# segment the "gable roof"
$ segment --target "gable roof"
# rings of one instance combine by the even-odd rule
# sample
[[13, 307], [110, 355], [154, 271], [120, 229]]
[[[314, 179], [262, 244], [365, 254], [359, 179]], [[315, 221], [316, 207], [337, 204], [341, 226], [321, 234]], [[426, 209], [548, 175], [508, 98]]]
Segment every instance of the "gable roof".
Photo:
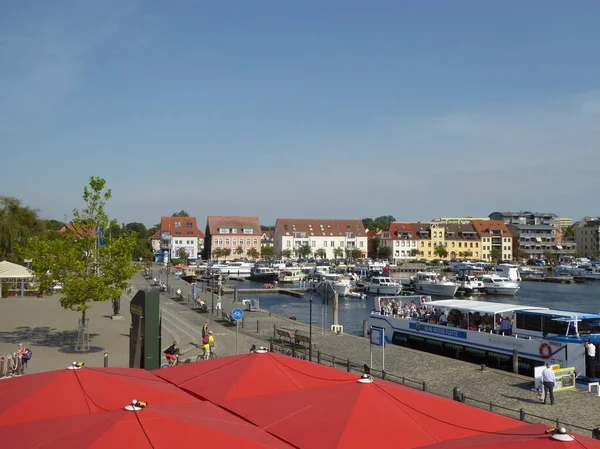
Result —
[[477, 232], [474, 227], [470, 224], [444, 224], [445, 232], [445, 240], [457, 240], [472, 239], [477, 237]]
[[416, 239], [416, 234], [413, 228], [410, 223], [397, 222], [393, 222], [388, 225], [387, 231], [389, 232], [391, 240], [406, 240], [406, 238], [399, 237], [397, 233], [402, 233], [408, 236], [408, 239]]
[[[207, 228], [210, 234], [213, 235], [219, 234], [219, 229], [228, 229], [230, 234], [235, 235], [244, 235], [243, 229], [253, 229], [253, 235], [262, 235], [262, 231], [260, 225], [259, 217], [231, 216], [209, 216], [207, 219]], [[236, 229], [235, 233], [231, 232], [232, 229]]]
[[77, 239], [84, 237], [84, 235], [96, 235], [95, 229], [91, 228], [87, 230], [84, 228], [79, 226], [72, 223], [64, 223], [63, 226], [56, 232], [63, 234], [71, 234]]
[[501, 220], [473, 220], [472, 224], [475, 229], [480, 237], [491, 237], [492, 235], [491, 231], [501, 231], [501, 235], [504, 237], [511, 237], [512, 235], [509, 230], [506, 224]]
[[[161, 217], [161, 221], [159, 233], [164, 232], [168, 232], [173, 236], [181, 236], [196, 237], [200, 239], [204, 239], [204, 233], [200, 231], [197, 225], [197, 221], [195, 217]], [[153, 234], [153, 239], [155, 238]]]
[[151, 240], [159, 240], [160, 238], [160, 229], [161, 228], [157, 229], [155, 233], [151, 236]]
[[367, 236], [364, 226], [361, 220], [357, 219], [306, 219], [284, 218], [277, 219], [276, 228], [281, 236], [291, 235], [295, 232], [303, 232], [310, 236], [320, 237], [331, 236], [345, 236], [347, 232], [352, 234], [357, 237], [363, 237]]

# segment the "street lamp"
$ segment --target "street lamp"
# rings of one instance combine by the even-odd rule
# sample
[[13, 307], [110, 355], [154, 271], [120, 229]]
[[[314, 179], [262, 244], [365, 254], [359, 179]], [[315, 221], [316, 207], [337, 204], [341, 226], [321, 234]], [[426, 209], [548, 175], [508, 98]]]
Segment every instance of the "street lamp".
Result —
[[312, 345], [313, 347], [312, 340], [312, 314], [313, 296], [313, 292], [311, 291], [309, 299], [309, 316], [310, 321], [309, 326], [309, 361], [312, 362]]
[[215, 315], [214, 314], [214, 274], [211, 274], [211, 314]]

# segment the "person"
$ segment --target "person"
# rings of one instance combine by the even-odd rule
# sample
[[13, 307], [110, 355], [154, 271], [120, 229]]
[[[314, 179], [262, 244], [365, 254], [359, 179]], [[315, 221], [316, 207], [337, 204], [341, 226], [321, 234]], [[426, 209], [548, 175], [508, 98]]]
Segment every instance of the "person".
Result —
[[548, 396], [550, 397], [550, 401], [551, 405], [554, 405], [554, 392], [553, 392], [556, 382], [555, 374], [551, 367], [550, 361], [545, 363], [546, 368], [542, 371], [541, 380], [544, 387], [544, 404], [546, 404]]
[[210, 321], [206, 320], [203, 326], [202, 331], [202, 340], [208, 334], [209, 330], [209, 322]]
[[592, 341], [593, 340], [589, 339], [584, 343], [585, 349], [586, 376], [590, 379], [594, 379], [596, 375], [595, 374], [595, 368], [596, 346]]
[[217, 312], [217, 314], [219, 313], [218, 311], [222, 311], [222, 305], [221, 298], [220, 294], [217, 298], [217, 302], [215, 308], [215, 309]]
[[203, 351], [204, 349], [203, 358], [204, 360], [208, 360], [209, 357], [211, 352], [211, 348], [214, 348], [215, 344], [213, 335], [213, 332], [209, 330], [207, 334], [203, 338]]
[[179, 354], [178, 342], [174, 341], [172, 345], [167, 348], [164, 352], [165, 355], [167, 359], [169, 366], [173, 366], [176, 362]]
[[17, 359], [17, 360], [14, 361], [20, 360], [21, 361], [20, 366], [20, 374], [24, 374], [25, 367], [27, 364], [28, 360], [24, 356], [26, 352], [26, 349], [23, 343], [19, 343], [15, 355]]

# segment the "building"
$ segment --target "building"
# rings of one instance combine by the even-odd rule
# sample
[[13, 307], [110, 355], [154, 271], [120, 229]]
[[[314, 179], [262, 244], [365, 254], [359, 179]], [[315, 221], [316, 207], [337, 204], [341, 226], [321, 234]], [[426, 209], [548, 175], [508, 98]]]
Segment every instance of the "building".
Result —
[[[410, 224], [413, 230], [417, 241], [415, 246], [419, 252], [418, 257], [430, 260], [440, 259], [444, 260], [467, 259], [481, 259], [481, 241], [474, 227], [469, 223], [457, 224], [455, 223], [447, 224], [439, 222], [434, 222], [426, 223], [420, 222]], [[436, 251], [437, 247], [443, 247], [445, 251]]]
[[151, 248], [153, 253], [155, 254], [160, 253], [161, 242], [160, 233], [160, 228], [156, 230], [156, 231], [151, 237]]
[[281, 218], [276, 221], [274, 240], [274, 255], [282, 259], [284, 252], [291, 252], [292, 256], [297, 257], [301, 255], [300, 248], [308, 245], [313, 256], [318, 257], [317, 251], [328, 259], [351, 257], [352, 250], [358, 249], [364, 257], [367, 252], [367, 238], [365, 229], [361, 220], [355, 219], [299, 219]]
[[[247, 257], [260, 258], [262, 234], [259, 218], [255, 217], [227, 216], [212, 216], [207, 219], [204, 255], [209, 258], [223, 259], [227, 260]], [[217, 250], [226, 251], [220, 254], [215, 252]]]
[[485, 261], [494, 262], [499, 260], [504, 261], [509, 261], [513, 259], [513, 240], [512, 235], [506, 224], [501, 220], [489, 220], [473, 220], [472, 224], [478, 235], [481, 242], [481, 259]]
[[200, 259], [204, 243], [204, 235], [199, 229], [197, 225], [197, 221], [195, 217], [161, 217], [159, 233], [160, 237], [159, 252], [155, 254], [155, 261], [163, 263], [174, 259], [181, 259], [185, 255], [190, 263]]
[[392, 257], [395, 263], [401, 262], [411, 259], [418, 258], [417, 239], [415, 232], [410, 223], [392, 222], [385, 231], [382, 232], [380, 239], [381, 246], [389, 246], [392, 250]]
[[596, 217], [596, 218], [585, 217], [576, 224], [573, 228], [575, 241], [578, 253], [581, 255], [590, 259], [600, 259], [600, 218]]
[[506, 224], [513, 236], [518, 238], [518, 244], [514, 256], [515, 259], [520, 258], [519, 253], [527, 253], [529, 258], [543, 258], [551, 254], [562, 254], [566, 252], [556, 239], [556, 220], [558, 217], [552, 213], [534, 213], [527, 211], [521, 211], [519, 212], [493, 212], [489, 217], [493, 220], [501, 220]]
[[271, 249], [274, 245], [274, 231], [268, 230], [269, 231], [265, 231], [262, 233], [261, 242], [261, 246], [264, 247], [271, 247]]
[[381, 243], [381, 238], [383, 234], [383, 230], [377, 229], [376, 228], [370, 230], [365, 228], [367, 240], [367, 256], [374, 259], [378, 257], [377, 253], [378, 247]]
[[490, 220], [490, 218], [461, 217], [452, 217], [448, 218], [439, 218], [432, 221], [447, 224], [468, 224], [472, 222], [474, 220]]
[[557, 226], [561, 229], [563, 229], [571, 227], [572, 223], [572, 218], [558, 217], [555, 220]]

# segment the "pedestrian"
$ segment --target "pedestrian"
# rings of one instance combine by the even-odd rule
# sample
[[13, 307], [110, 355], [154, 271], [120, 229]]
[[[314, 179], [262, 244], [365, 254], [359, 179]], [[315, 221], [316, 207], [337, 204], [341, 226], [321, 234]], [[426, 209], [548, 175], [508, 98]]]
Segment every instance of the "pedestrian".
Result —
[[[217, 301], [215, 309], [218, 311], [223, 311], [222, 310], [221, 295], [220, 297], [220, 294], [217, 298]], [[217, 312], [217, 317], [218, 315], [218, 313], [220, 312]]]
[[206, 320], [203, 326], [202, 331], [202, 338], [204, 339], [205, 336], [208, 335], [209, 329], [209, 322], [210, 321]]
[[546, 368], [542, 371], [541, 380], [544, 387], [544, 399], [543, 403], [546, 404], [548, 396], [550, 396], [550, 401], [551, 405], [554, 405], [554, 393], [553, 391], [556, 384], [556, 379], [555, 374], [551, 367], [550, 361], [545, 363]]
[[586, 377], [590, 379], [595, 379], [595, 367], [596, 347], [592, 340], [588, 339], [584, 344], [585, 348], [585, 352], [586, 356], [585, 355], [586, 371]]

